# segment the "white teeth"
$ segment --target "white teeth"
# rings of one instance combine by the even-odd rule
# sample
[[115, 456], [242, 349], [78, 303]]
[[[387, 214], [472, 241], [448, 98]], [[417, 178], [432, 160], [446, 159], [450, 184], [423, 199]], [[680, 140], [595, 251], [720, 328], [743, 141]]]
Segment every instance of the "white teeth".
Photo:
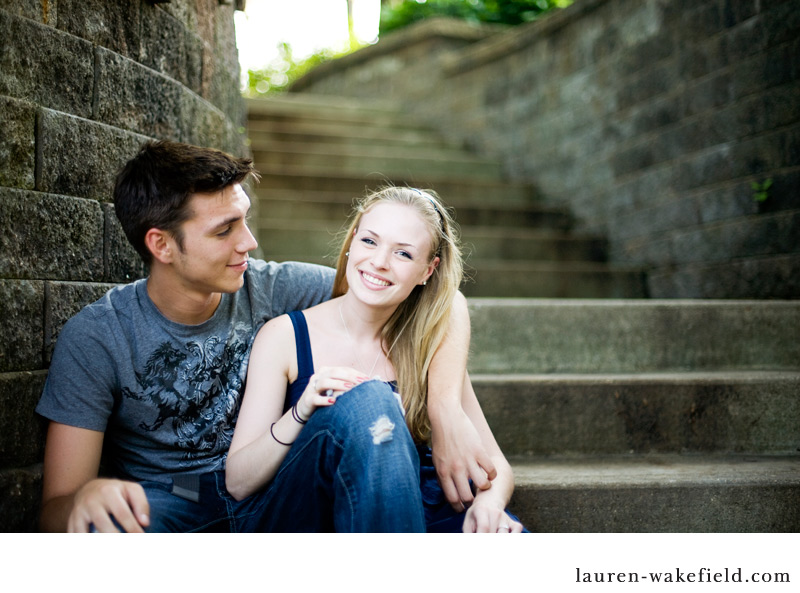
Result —
[[381, 286], [388, 286], [391, 284], [388, 282], [380, 279], [363, 272], [362, 273], [362, 277], [368, 282], [374, 285]]

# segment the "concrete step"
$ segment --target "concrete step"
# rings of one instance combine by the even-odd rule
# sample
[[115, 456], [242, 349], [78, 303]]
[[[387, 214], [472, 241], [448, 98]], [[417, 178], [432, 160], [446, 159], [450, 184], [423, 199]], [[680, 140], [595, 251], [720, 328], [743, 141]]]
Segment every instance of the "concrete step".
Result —
[[249, 119], [247, 133], [250, 140], [252, 149], [256, 151], [267, 150], [280, 143], [315, 143], [350, 147], [378, 146], [432, 149], [450, 149], [454, 148], [437, 135], [428, 130], [408, 126], [392, 125], [354, 124], [337, 120], [329, 121], [323, 120]]
[[573, 262], [601, 262], [606, 260], [607, 252], [607, 241], [598, 237], [548, 230], [532, 229], [516, 226], [511, 227], [461, 226], [461, 232], [466, 254], [478, 260]]
[[473, 374], [471, 378], [482, 408], [505, 455], [610, 455], [668, 453], [721, 453], [796, 454], [800, 449], [800, 369], [793, 371], [746, 371], [620, 374], [489, 375]]
[[416, 172], [392, 176], [371, 171], [366, 174], [358, 175], [340, 171], [329, 171], [322, 177], [308, 174], [296, 166], [274, 167], [267, 167], [256, 161], [256, 165], [262, 177], [256, 189], [256, 195], [268, 197], [272, 191], [316, 192], [327, 191], [362, 196], [366, 189], [374, 189], [387, 184], [436, 190], [447, 205], [457, 209], [465, 205], [476, 205], [490, 208], [495, 204], [516, 205], [520, 206], [537, 203], [534, 189], [526, 184], [508, 183], [498, 179], [472, 179], [465, 183], [462, 177], [444, 176], [424, 176]]
[[416, 120], [399, 109], [396, 103], [376, 100], [364, 101], [343, 97], [305, 94], [284, 94], [261, 99], [245, 99], [249, 119], [255, 121], [264, 120], [335, 121], [356, 124], [365, 123], [379, 125], [391, 125], [410, 128], [429, 129], [425, 126], [421, 126]]
[[510, 507], [532, 532], [798, 532], [800, 526], [800, 456], [712, 456], [661, 455], [643, 456], [584, 457], [569, 459], [511, 459], [515, 474], [516, 488]]
[[462, 292], [469, 297], [479, 298], [492, 297], [568, 299], [636, 299], [647, 297], [644, 273], [640, 268], [595, 262], [575, 262], [488, 260], [471, 256], [466, 260], [468, 279], [462, 287]]
[[502, 167], [498, 162], [487, 160], [458, 151], [395, 148], [391, 150], [379, 147], [352, 148], [312, 144], [298, 145], [276, 145], [265, 151], [253, 148], [252, 153], [259, 170], [264, 171], [290, 167], [307, 175], [324, 176], [334, 172], [340, 175], [364, 176], [377, 174], [390, 177], [415, 175], [425, 178], [457, 178], [493, 180], [502, 178]]
[[[319, 190], [300, 191], [275, 189], [271, 190], [256, 188], [255, 193], [263, 206], [264, 216], [267, 221], [290, 220], [324, 220], [340, 224], [349, 213], [354, 200], [363, 196], [364, 192], [354, 193]], [[492, 226], [521, 227], [529, 229], [545, 229], [567, 231], [573, 223], [568, 212], [562, 209], [535, 204], [526, 205], [514, 204], [507, 204], [499, 202], [492, 204], [461, 204], [454, 212], [457, 223], [461, 226]]]
[[800, 359], [800, 341], [796, 338], [800, 324], [800, 301], [648, 300], [622, 299], [599, 300], [470, 298], [472, 329], [470, 369], [474, 374], [601, 373], [629, 373], [712, 370], [796, 370]]
[[[599, 239], [565, 234], [560, 232], [506, 228], [498, 229], [463, 227], [461, 231], [465, 254], [474, 257], [511, 260], [530, 259], [552, 261], [602, 261], [605, 257], [605, 242]], [[265, 253], [283, 251], [293, 253], [301, 260], [318, 255], [328, 248], [331, 242], [346, 221], [344, 217], [331, 221], [296, 218], [276, 220], [271, 217], [269, 209], [265, 206], [264, 216], [259, 217], [256, 225], [259, 232], [261, 246]]]

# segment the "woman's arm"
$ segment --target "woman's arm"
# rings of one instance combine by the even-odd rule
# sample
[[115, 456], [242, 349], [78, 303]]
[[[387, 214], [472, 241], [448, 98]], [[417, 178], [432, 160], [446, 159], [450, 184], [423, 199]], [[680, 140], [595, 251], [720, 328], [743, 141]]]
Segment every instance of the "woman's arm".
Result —
[[[343, 368], [323, 368], [313, 375], [296, 406], [297, 419], [290, 410], [283, 414], [287, 383], [296, 373], [294, 329], [288, 316], [281, 316], [270, 321], [258, 332], [251, 351], [245, 392], [226, 463], [226, 486], [230, 494], [239, 501], [267, 485], [277, 472], [291, 445], [300, 433], [304, 425], [300, 420], [308, 420], [317, 408], [333, 405], [337, 396], [363, 379], [356, 370]], [[334, 396], [321, 395], [328, 389], [333, 389]]]
[[469, 483], [470, 478], [479, 490], [489, 489], [497, 473], [494, 462], [474, 424], [465, 412], [462, 402], [468, 400], [471, 394], [465, 391], [465, 384], [474, 398], [470, 383], [462, 380], [466, 373], [470, 336], [470, 322], [466, 299], [459, 291], [454, 300], [447, 334], [432, 360], [428, 375], [428, 412], [432, 428], [431, 438], [434, 464], [445, 496], [455, 510], [461, 511], [474, 498]]
[[505, 510], [511, 498], [514, 488], [513, 470], [503, 454], [485, 418], [470, 381], [469, 376], [465, 373], [463, 389], [462, 407], [479, 435], [483, 445], [492, 460], [497, 471], [496, 477], [491, 484], [491, 488], [477, 491], [473, 503], [468, 510], [464, 523], [464, 532], [505, 532], [499, 526], [508, 526], [508, 532], [520, 532], [523, 526], [506, 515]]
[[289, 414], [282, 414], [290, 370], [294, 349], [293, 330], [290, 319], [285, 315], [270, 321], [259, 330], [251, 350], [245, 390], [226, 464], [226, 486], [231, 495], [239, 501], [266, 485], [276, 473], [289, 448], [277, 442], [272, 435], [286, 443], [293, 443], [303, 426]]

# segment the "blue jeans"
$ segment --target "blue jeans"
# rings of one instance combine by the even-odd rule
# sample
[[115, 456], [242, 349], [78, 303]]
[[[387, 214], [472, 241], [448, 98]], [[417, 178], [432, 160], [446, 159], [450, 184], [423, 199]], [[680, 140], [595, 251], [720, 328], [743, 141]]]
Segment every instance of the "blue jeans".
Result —
[[419, 481], [419, 457], [396, 399], [387, 385], [379, 381], [369, 381], [342, 395], [333, 406], [317, 409], [289, 450], [274, 479], [261, 491], [241, 501], [234, 500], [225, 489], [224, 471], [199, 475], [198, 502], [172, 494], [172, 485], [152, 482], [143, 483], [151, 508], [151, 531], [312, 532], [425, 532], [425, 524]]

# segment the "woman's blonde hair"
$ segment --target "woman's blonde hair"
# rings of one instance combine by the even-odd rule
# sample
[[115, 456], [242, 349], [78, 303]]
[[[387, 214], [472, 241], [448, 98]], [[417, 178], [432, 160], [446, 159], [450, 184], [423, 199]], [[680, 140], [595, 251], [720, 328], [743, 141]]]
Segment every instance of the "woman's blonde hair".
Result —
[[434, 191], [390, 186], [373, 191], [356, 203], [346, 228], [337, 260], [337, 268], [333, 291], [333, 297], [344, 295], [349, 289], [346, 277], [347, 258], [351, 243], [363, 215], [379, 203], [390, 203], [410, 206], [418, 213], [430, 231], [432, 247], [428, 262], [439, 256], [440, 261], [426, 284], [416, 286], [407, 299], [400, 304], [382, 330], [382, 345], [395, 370], [398, 386], [406, 411], [406, 421], [413, 438], [419, 442], [428, 441], [430, 433], [430, 423], [427, 412], [427, 377], [430, 363], [448, 328], [452, 302], [460, 286], [463, 275], [463, 262], [457, 227], [451, 215]]

